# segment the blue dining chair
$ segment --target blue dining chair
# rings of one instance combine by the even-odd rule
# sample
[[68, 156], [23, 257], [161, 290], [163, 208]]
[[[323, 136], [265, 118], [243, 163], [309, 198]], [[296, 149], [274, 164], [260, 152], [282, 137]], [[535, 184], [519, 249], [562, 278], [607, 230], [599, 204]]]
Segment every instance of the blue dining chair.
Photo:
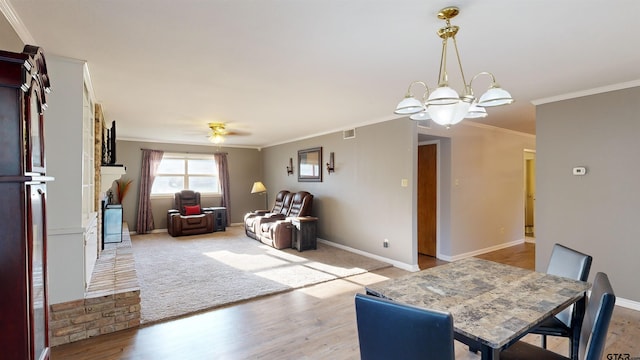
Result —
[[[542, 335], [541, 344], [543, 348], [547, 347], [546, 336], [552, 336], [567, 337], [569, 340], [569, 354], [572, 359], [577, 359], [578, 342], [573, 340], [578, 338], [583, 318], [585, 306], [585, 301], [581, 300], [554, 316], [547, 319], [537, 327], [532, 330], [531, 333]], [[559, 244], [555, 244], [552, 252], [546, 273], [582, 281], [587, 281], [592, 263], [592, 257], [580, 252]]]
[[415, 359], [450, 360], [454, 359], [454, 346], [453, 319], [450, 313], [425, 309], [399, 303], [378, 297], [362, 294], [356, 294], [355, 299], [356, 317], [361, 359], [366, 360], [389, 359], [401, 359], [406, 360]]
[[[607, 333], [615, 304], [615, 294], [612, 288], [607, 275], [604, 273], [600, 272], [596, 274], [581, 328], [581, 333], [578, 348], [578, 354], [577, 358], [581, 360], [600, 360], [603, 354], [606, 340]], [[565, 360], [569, 359], [554, 352], [522, 341], [518, 341], [513, 345], [500, 353], [500, 359], [505, 360], [546, 360], [550, 359]]]

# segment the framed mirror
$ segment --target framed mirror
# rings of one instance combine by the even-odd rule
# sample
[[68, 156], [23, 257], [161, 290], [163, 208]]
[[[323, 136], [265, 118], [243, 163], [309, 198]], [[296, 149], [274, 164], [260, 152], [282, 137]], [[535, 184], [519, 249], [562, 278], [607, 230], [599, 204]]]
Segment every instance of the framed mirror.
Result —
[[314, 148], [304, 149], [298, 151], [298, 182], [322, 182], [322, 147], [316, 147]]

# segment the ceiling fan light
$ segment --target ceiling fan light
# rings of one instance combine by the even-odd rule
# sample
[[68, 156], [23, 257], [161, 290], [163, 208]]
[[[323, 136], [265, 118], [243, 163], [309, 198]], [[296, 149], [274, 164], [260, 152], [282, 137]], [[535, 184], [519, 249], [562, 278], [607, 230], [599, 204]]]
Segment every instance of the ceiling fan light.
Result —
[[428, 111], [433, 121], [441, 125], [445, 126], [449, 126], [454, 125], [458, 123], [465, 118], [469, 110], [471, 104], [467, 102], [458, 100], [458, 102], [453, 104], [443, 105], [429, 106]]
[[424, 107], [422, 103], [411, 95], [407, 95], [403, 100], [399, 102], [394, 113], [400, 115], [406, 115], [415, 114], [420, 112], [424, 110]]
[[409, 117], [411, 120], [420, 121], [427, 120], [431, 119], [431, 117], [427, 111], [425, 110], [418, 113], [413, 114]]
[[481, 96], [478, 102], [478, 106], [485, 107], [490, 107], [503, 105], [510, 104], [514, 102], [514, 100], [510, 93], [498, 86], [492, 86]]
[[215, 144], [220, 144], [224, 142], [224, 136], [220, 134], [212, 134], [214, 135], [210, 136], [210, 141]]
[[448, 86], [441, 86], [431, 93], [426, 102], [427, 106], [431, 106], [450, 105], [458, 103], [460, 100], [460, 96], [455, 90]]

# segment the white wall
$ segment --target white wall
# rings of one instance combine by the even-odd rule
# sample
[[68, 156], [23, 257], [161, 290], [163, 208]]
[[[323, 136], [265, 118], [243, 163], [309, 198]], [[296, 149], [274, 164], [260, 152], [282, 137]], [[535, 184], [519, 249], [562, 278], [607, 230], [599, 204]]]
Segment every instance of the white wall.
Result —
[[[640, 117], [640, 87], [555, 102], [537, 106], [537, 146], [536, 161], [537, 165], [536, 240], [536, 269], [545, 270], [554, 243], [560, 243], [594, 256], [590, 279], [599, 271], [607, 272], [618, 297], [640, 302], [640, 288], [636, 277], [640, 270], [638, 255], [640, 251], [640, 226], [636, 223], [640, 217], [640, 193], [638, 189], [640, 169], [637, 165], [640, 154]], [[572, 176], [572, 167], [585, 166], [588, 173], [584, 176]]]
[[45, 126], [47, 173], [56, 179], [48, 185], [47, 221], [48, 237], [49, 303], [54, 304], [83, 298], [85, 286], [84, 243], [84, 232], [82, 214], [82, 190], [83, 98], [83, 70], [84, 62], [48, 54], [46, 61], [53, 91], [47, 96], [48, 106], [45, 116]]

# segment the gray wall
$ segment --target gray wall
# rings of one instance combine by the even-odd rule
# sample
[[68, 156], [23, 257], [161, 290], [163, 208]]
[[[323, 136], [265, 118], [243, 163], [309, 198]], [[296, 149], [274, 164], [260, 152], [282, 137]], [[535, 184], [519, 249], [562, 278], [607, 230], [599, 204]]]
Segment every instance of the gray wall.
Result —
[[[537, 224], [536, 269], [545, 270], [554, 243], [558, 242], [592, 255], [594, 259], [591, 271], [591, 280], [596, 272], [602, 271], [607, 273], [618, 296], [635, 301], [640, 301], [640, 288], [636, 277], [640, 270], [638, 255], [640, 251], [640, 227], [637, 223], [640, 213], [640, 193], [639, 188], [640, 168], [636, 166], [640, 155], [640, 144], [638, 138], [640, 134], [640, 88], [636, 87], [537, 106], [537, 191], [536, 218]], [[589, 170], [585, 176], [572, 176], [572, 167], [585, 166]]]
[[[122, 178], [133, 180], [131, 187], [123, 202], [123, 218], [128, 224], [130, 230], [135, 231], [138, 205], [139, 185], [141, 162], [141, 149], [151, 149], [169, 152], [203, 153], [212, 154], [218, 151], [227, 152], [230, 177], [231, 207], [231, 223], [241, 223], [245, 213], [251, 210], [264, 207], [264, 197], [249, 194], [253, 181], [258, 181], [262, 175], [262, 154], [256, 149], [190, 145], [142, 142], [117, 140], [117, 163], [126, 165], [126, 174]], [[152, 199], [153, 216], [156, 229], [166, 229], [166, 216], [167, 210], [173, 207], [173, 197], [166, 197]], [[202, 198], [203, 206], [220, 206], [220, 200], [219, 196]]]
[[4, 15], [0, 15], [0, 50], [15, 52], [22, 52], [24, 45], [22, 41]]
[[[524, 235], [524, 149], [535, 149], [535, 137], [495, 128], [462, 123], [450, 129], [434, 125], [433, 129], [418, 129], [413, 121], [405, 118], [356, 128], [356, 139], [342, 140], [342, 131], [271, 147], [264, 149], [265, 182], [271, 200], [281, 188], [292, 191], [305, 190], [315, 194], [313, 214], [319, 217], [319, 237], [340, 244], [409, 265], [417, 265], [416, 231], [417, 227], [416, 210], [417, 148], [419, 141], [439, 140], [440, 166], [439, 254], [445, 259], [455, 259], [522, 240]], [[306, 183], [297, 181], [297, 170], [291, 177], [285, 172], [290, 157], [297, 165], [297, 150], [323, 146], [324, 164], [331, 152], [335, 152], [336, 171], [330, 175], [323, 169], [323, 183]], [[401, 187], [401, 179], [408, 179], [408, 187]], [[382, 246], [384, 238], [389, 239], [389, 249]]]
[[[340, 244], [409, 264], [415, 262], [412, 248], [413, 216], [411, 187], [400, 187], [401, 179], [406, 178], [412, 185], [416, 149], [416, 137], [410, 121], [390, 121], [356, 128], [356, 138], [343, 140], [342, 131], [264, 149], [265, 175], [265, 184], [269, 191], [270, 200], [281, 188], [293, 191], [305, 190], [314, 194], [313, 215], [319, 217], [319, 237]], [[323, 182], [297, 182], [298, 172], [296, 168], [293, 175], [287, 176], [286, 169], [289, 158], [293, 158], [294, 166], [297, 167], [297, 150], [323, 146]], [[325, 165], [331, 152], [335, 152], [335, 172], [329, 175]], [[389, 248], [382, 247], [384, 238], [389, 240]]]
[[452, 260], [492, 250], [524, 239], [524, 149], [535, 149], [535, 136], [464, 121], [448, 129], [434, 124], [430, 129], [421, 129], [421, 138], [441, 138], [441, 147], [440, 170], [440, 225], [441, 237], [439, 253]]

